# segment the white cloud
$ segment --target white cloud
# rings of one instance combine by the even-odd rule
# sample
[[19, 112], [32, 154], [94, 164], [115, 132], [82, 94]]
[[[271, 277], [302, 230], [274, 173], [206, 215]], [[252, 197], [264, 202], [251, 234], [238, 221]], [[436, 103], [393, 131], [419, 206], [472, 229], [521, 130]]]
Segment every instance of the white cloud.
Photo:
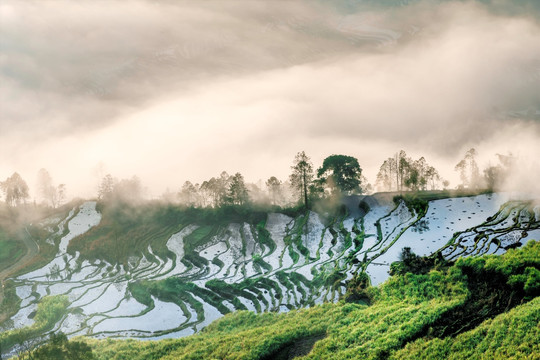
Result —
[[[485, 158], [497, 152], [527, 154], [539, 150], [540, 128], [539, 121], [507, 117], [508, 111], [540, 106], [540, 44], [540, 28], [534, 18], [494, 15], [475, 3], [421, 4], [410, 7], [363, 11], [344, 15], [331, 9], [302, 2], [281, 6], [268, 2], [235, 6], [219, 3], [153, 3], [145, 1], [115, 2], [107, 10], [101, 2], [35, 2], [25, 6], [8, 0], [1, 5], [2, 20], [8, 20], [0, 30], [7, 39], [2, 45], [1, 71], [0, 102], [6, 110], [0, 119], [2, 161], [0, 167], [2, 179], [15, 170], [32, 177], [43, 166], [77, 192], [92, 188], [91, 170], [102, 160], [115, 176], [128, 177], [137, 173], [156, 195], [166, 187], [177, 188], [186, 179], [201, 181], [224, 171], [241, 172], [253, 181], [275, 175], [284, 179], [296, 151], [305, 150], [318, 166], [325, 156], [339, 152], [357, 157], [372, 181], [382, 160], [402, 148], [415, 157], [424, 156], [453, 181], [453, 165], [474, 145]], [[60, 3], [67, 5], [56, 13]], [[397, 41], [390, 34], [399, 34]]]

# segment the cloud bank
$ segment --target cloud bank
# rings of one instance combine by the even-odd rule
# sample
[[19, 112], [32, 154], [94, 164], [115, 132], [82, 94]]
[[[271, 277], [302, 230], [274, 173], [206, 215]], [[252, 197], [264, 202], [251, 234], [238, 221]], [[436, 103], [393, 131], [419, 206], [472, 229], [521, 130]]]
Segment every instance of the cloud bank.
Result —
[[22, 2], [7, 0], [0, 3], [0, 176], [2, 180], [17, 170], [32, 183], [39, 168], [46, 167], [57, 181], [66, 183], [72, 194], [92, 195], [96, 181], [96, 165], [118, 177], [139, 175], [155, 196], [166, 188], [177, 189], [184, 180], [202, 181], [224, 170], [243, 173], [251, 182], [275, 175], [285, 180], [295, 153], [304, 149], [317, 167], [328, 154], [341, 153], [357, 157], [372, 183], [381, 161], [402, 148], [414, 157], [424, 156], [456, 185], [457, 177], [452, 169], [469, 147], [476, 147], [483, 165], [495, 160], [495, 153], [512, 153], [519, 156], [527, 173], [540, 174], [537, 157], [540, 147], [540, 24], [531, 2], [509, 6], [500, 3], [419, 1], [403, 6], [385, 6], [367, 1], [352, 6], [348, 3], [244, 1], [233, 2], [106, 1], [48, 1]]

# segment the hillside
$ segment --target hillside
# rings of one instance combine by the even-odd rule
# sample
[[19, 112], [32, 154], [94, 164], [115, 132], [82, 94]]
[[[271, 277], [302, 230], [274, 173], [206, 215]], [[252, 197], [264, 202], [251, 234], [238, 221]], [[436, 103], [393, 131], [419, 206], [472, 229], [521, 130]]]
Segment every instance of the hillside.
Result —
[[343, 303], [327, 304], [285, 314], [268, 313], [257, 316], [246, 311], [227, 316], [208, 327], [199, 335], [182, 339], [157, 342], [112, 341], [90, 341], [98, 359], [212, 359], [288, 359], [309, 349], [309, 345], [316, 341], [314, 348], [304, 359], [314, 359], [447, 358], [462, 359], [485, 358], [535, 358], [540, 350], [539, 338], [540, 304], [538, 297], [540, 293], [540, 242], [530, 242], [524, 249], [511, 250], [505, 255], [462, 259], [446, 270], [435, 270], [423, 275], [409, 273], [392, 278], [379, 287], [365, 289], [372, 300], [371, 306]]
[[536, 359], [540, 350], [540, 269], [540, 242], [531, 242], [521, 249], [509, 250], [504, 256], [488, 255], [477, 258], [470, 257], [458, 260], [454, 266], [432, 270], [426, 274], [409, 273], [393, 277], [378, 287], [369, 287], [362, 289], [372, 301], [370, 305], [354, 303], [328, 303], [310, 308], [281, 314], [270, 312], [259, 315], [245, 311], [230, 314], [208, 326], [200, 334], [180, 339], [154, 341], [77, 339], [88, 342], [96, 359], [359, 359], [485, 359], [489, 358], [520, 359]]
[[[27, 227], [28, 233], [41, 248], [51, 247], [56, 250], [42, 253], [23, 270], [6, 280], [2, 310], [10, 318], [2, 324], [2, 348], [17, 350], [22, 338], [29, 343], [43, 341], [49, 331], [61, 331], [69, 336], [124, 337], [155, 339], [181, 337], [205, 330], [195, 340], [224, 327], [238, 334], [247, 329], [226, 324], [238, 323], [255, 315], [241, 312], [209, 326], [215, 320], [238, 309], [267, 313], [254, 321], [282, 328], [287, 324], [307, 324], [289, 331], [299, 334], [291, 337], [308, 345], [330, 331], [340, 312], [365, 309], [365, 304], [373, 302], [369, 309], [384, 318], [396, 311], [407, 318], [400, 326], [412, 327], [417, 334], [442, 314], [466, 303], [468, 286], [461, 277], [454, 283], [444, 274], [433, 287], [424, 289], [420, 298], [397, 304], [397, 298], [403, 300], [405, 295], [382, 295], [396, 290], [401, 281], [406, 293], [412, 280], [406, 276], [394, 278], [381, 287], [347, 298], [360, 300], [359, 304], [328, 305], [347, 295], [347, 282], [356, 274], [366, 273], [368, 277], [352, 283], [378, 285], [389, 278], [390, 265], [399, 259], [403, 248], [408, 247], [417, 255], [433, 255], [430, 259], [453, 261], [465, 256], [470, 261], [479, 255], [503, 253], [540, 237], [540, 207], [528, 200], [512, 200], [505, 194], [486, 194], [467, 197], [443, 198], [431, 195], [434, 200], [406, 197], [394, 204], [379, 197], [351, 198], [346, 204], [349, 210], [330, 214], [310, 212], [269, 213], [232, 207], [227, 209], [184, 209], [169, 205], [149, 204], [116, 206], [87, 201], [76, 206], [66, 215], [49, 217]], [[416, 275], [429, 287], [431, 274]], [[399, 344], [409, 343], [412, 338], [400, 336]], [[140, 350], [154, 343], [137, 343]], [[308, 310], [287, 312], [324, 303]], [[318, 325], [308, 324], [312, 317], [317, 318]], [[535, 276], [533, 271], [519, 276]], [[277, 331], [271, 326], [263, 331]]]

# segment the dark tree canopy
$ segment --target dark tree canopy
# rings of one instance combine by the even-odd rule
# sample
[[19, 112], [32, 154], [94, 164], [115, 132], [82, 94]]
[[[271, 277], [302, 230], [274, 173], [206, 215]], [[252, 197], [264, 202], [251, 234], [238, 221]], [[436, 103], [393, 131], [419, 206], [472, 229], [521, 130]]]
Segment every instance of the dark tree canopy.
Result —
[[234, 205], [239, 205], [241, 206], [247, 203], [249, 199], [248, 192], [243, 176], [239, 173], [237, 173], [230, 178], [230, 183], [227, 196], [228, 202]]
[[223, 171], [218, 178], [213, 177], [209, 180], [202, 183], [199, 190], [203, 199], [206, 204], [206, 199], [211, 199], [213, 207], [219, 207], [226, 203], [227, 197], [227, 193], [230, 186], [231, 178], [226, 171]]
[[69, 341], [63, 333], [59, 332], [59, 333], [51, 335], [50, 339], [46, 344], [27, 354], [30, 359], [47, 359], [64, 360], [62, 359], [71, 360], [90, 360], [95, 359], [95, 357], [90, 346], [83, 342], [79, 341]]
[[361, 180], [362, 170], [356, 158], [344, 155], [332, 155], [323, 160], [323, 165], [318, 169], [317, 176], [331, 189], [332, 193], [338, 193], [349, 194], [356, 191], [361, 192]]

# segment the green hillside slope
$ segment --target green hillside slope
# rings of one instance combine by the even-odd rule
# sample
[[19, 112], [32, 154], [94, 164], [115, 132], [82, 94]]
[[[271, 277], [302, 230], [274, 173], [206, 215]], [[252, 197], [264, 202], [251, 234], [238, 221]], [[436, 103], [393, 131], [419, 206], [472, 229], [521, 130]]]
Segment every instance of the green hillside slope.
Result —
[[91, 345], [95, 359], [292, 359], [301, 354], [301, 359], [447, 359], [474, 359], [501, 358], [532, 359], [540, 353], [540, 242], [531, 241], [523, 248], [510, 250], [503, 256], [492, 255], [476, 258], [459, 259], [453, 266], [420, 274], [407, 273], [393, 277], [379, 287], [365, 289], [365, 293], [371, 300], [371, 305], [340, 302], [336, 304], [325, 304], [287, 313], [266, 313], [258, 315], [243, 311], [232, 313], [213, 323], [199, 334], [185, 338], [154, 341], [84, 339]]

